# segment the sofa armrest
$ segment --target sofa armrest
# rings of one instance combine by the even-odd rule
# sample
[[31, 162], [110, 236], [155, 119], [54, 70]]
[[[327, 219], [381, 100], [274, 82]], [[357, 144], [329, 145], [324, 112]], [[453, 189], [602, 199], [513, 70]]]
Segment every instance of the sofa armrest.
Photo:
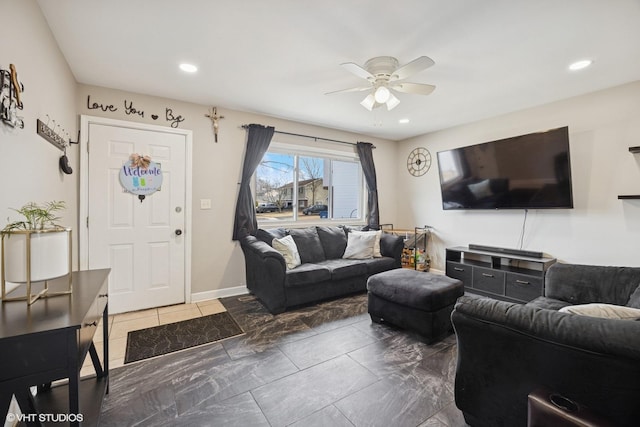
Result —
[[468, 423], [475, 426], [502, 426], [527, 425], [527, 395], [542, 385], [589, 407], [603, 417], [621, 426], [634, 425], [640, 417], [640, 408], [636, 403], [640, 398], [640, 339], [640, 321], [602, 319], [569, 314], [491, 299], [464, 296], [459, 298], [451, 317], [457, 338], [458, 357], [455, 384], [455, 404], [462, 410]]
[[286, 304], [285, 284], [286, 276], [286, 264], [284, 258], [281, 254], [266, 243], [250, 235], [241, 239], [241, 245], [245, 258], [246, 276], [247, 288], [264, 303], [271, 313], [278, 313], [284, 311]]
[[640, 284], [640, 268], [628, 267], [600, 266], [556, 263], [547, 270], [545, 284], [545, 297], [566, 301], [572, 304], [603, 303], [626, 305], [631, 294]]
[[401, 260], [402, 252], [404, 245], [404, 239], [400, 236], [389, 233], [384, 233], [384, 231], [381, 235], [381, 239], [380, 243], [381, 253], [384, 256], [391, 257], [395, 259], [398, 269], [401, 265]]

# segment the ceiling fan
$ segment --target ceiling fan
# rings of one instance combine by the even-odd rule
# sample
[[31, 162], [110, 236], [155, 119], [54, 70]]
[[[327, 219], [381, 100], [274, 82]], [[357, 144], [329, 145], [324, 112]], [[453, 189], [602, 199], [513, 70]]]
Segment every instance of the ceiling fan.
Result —
[[372, 90], [369, 94], [360, 104], [370, 111], [386, 104], [388, 111], [394, 108], [401, 102], [391, 91], [424, 95], [428, 95], [434, 91], [435, 86], [427, 84], [405, 82], [407, 78], [436, 64], [432, 59], [426, 56], [419, 57], [400, 67], [397, 59], [389, 56], [380, 56], [368, 60], [363, 67], [352, 62], [344, 63], [340, 65], [357, 76], [369, 80], [369, 85], [326, 93], [331, 94]]

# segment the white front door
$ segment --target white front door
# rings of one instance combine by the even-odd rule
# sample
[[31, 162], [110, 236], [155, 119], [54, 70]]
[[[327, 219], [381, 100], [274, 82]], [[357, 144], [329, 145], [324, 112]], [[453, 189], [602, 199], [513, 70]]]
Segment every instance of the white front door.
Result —
[[[133, 123], [125, 127], [97, 121], [86, 124], [89, 146], [87, 173], [88, 220], [87, 265], [89, 269], [110, 267], [109, 292], [110, 313], [118, 313], [185, 302], [185, 267], [186, 249], [185, 238], [187, 146], [185, 133], [176, 133], [157, 126], [136, 127]], [[138, 196], [124, 191], [119, 180], [120, 171], [133, 153], [149, 157], [161, 167], [163, 179], [161, 190], [147, 196], [141, 201]]]

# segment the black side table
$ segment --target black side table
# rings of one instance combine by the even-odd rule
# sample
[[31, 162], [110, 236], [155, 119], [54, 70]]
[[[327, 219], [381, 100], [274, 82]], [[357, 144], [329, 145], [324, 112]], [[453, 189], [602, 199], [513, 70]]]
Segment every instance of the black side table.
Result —
[[[98, 423], [103, 398], [108, 391], [108, 277], [110, 269], [72, 272], [73, 294], [42, 299], [30, 306], [22, 301], [0, 303], [0, 419], [5, 420], [12, 395], [16, 396], [27, 425], [61, 425], [59, 421], [66, 421], [66, 424], [92, 426]], [[103, 355], [104, 367], [100, 362], [93, 340], [101, 316], [103, 321], [104, 348]], [[80, 370], [88, 353], [91, 357], [97, 376], [80, 381]], [[68, 378], [67, 384], [51, 387], [51, 382]], [[39, 386], [35, 397], [28, 389], [32, 386]], [[56, 280], [50, 282], [50, 288], [56, 289]]]

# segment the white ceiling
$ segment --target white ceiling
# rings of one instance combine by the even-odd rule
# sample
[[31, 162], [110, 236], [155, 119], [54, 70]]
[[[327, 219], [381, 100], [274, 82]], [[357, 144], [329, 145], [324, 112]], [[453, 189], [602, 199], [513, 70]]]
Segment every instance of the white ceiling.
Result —
[[[640, 0], [354, 0], [38, 0], [42, 10], [78, 82], [266, 115], [396, 140], [558, 100], [640, 79]], [[389, 112], [383, 107], [370, 112], [358, 104], [368, 92], [349, 93], [326, 96], [327, 92], [358, 86], [365, 82], [339, 66], [345, 62], [365, 63], [371, 56], [395, 56], [402, 65], [424, 54], [437, 63], [409, 80], [438, 86], [430, 96], [399, 94], [401, 105]], [[594, 65], [578, 73], [566, 69], [572, 61], [585, 58], [594, 59]], [[177, 69], [180, 62], [196, 63], [200, 70], [191, 76]], [[398, 124], [401, 118], [410, 118], [410, 124]]]

